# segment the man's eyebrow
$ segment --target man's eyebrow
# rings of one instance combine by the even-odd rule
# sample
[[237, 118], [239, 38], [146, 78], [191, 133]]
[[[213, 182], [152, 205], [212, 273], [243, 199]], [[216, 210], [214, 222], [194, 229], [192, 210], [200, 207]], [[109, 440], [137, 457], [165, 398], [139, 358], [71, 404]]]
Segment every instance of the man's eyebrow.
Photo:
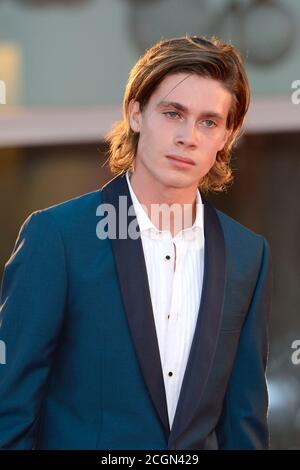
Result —
[[[189, 113], [189, 109], [185, 106], [180, 103], [171, 101], [160, 101], [157, 106], [157, 108], [173, 107], [174, 108], [187, 114]], [[213, 118], [217, 119], [221, 121], [225, 120], [224, 116], [214, 111], [207, 110], [200, 113], [199, 117], [206, 118]]]

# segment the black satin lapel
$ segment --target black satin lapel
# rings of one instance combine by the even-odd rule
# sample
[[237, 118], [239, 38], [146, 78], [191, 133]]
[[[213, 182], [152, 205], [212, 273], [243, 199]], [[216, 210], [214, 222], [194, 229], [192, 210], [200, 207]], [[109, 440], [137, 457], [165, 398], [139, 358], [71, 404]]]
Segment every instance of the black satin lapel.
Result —
[[[111, 239], [112, 250], [115, 260], [119, 283], [128, 322], [143, 376], [153, 402], [163, 426], [167, 439], [170, 431], [165, 390], [158, 343], [153, 313], [147, 274], [142, 244], [140, 237], [135, 240], [128, 237], [124, 239], [120, 238]], [[125, 174], [114, 179], [102, 188], [102, 201], [106, 204], [111, 204], [115, 207], [117, 216], [116, 233], [119, 234], [119, 196], [126, 196], [128, 201], [127, 210], [132, 203]], [[135, 215], [128, 217], [128, 225], [137, 219]]]
[[187, 428], [201, 404], [201, 399], [211, 368], [214, 356], [221, 323], [226, 275], [226, 261], [225, 244], [223, 232], [219, 219], [215, 210], [202, 195], [204, 206], [204, 225], [205, 247], [204, 264], [203, 287], [199, 311], [194, 335], [190, 353], [183, 381], [178, 403], [169, 440], [169, 447], [173, 445], [180, 434]]

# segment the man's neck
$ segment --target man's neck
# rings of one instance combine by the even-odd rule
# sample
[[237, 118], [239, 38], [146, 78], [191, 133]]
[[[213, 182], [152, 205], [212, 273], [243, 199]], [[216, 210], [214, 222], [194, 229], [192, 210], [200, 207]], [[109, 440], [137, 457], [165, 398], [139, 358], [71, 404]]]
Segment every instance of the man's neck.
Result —
[[182, 230], [190, 227], [194, 224], [196, 217], [196, 206], [197, 188], [185, 188], [163, 187], [158, 185], [150, 190], [144, 190], [148, 187], [139, 179], [135, 173], [131, 173], [130, 184], [136, 196], [140, 203], [146, 211], [148, 216], [157, 229], [170, 231], [173, 237]]

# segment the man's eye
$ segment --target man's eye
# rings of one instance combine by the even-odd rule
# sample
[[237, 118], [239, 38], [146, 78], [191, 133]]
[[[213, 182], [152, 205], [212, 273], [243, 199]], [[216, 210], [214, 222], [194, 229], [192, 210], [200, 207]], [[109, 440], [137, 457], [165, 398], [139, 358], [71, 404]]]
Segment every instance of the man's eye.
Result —
[[172, 118], [175, 118], [176, 116], [180, 116], [178, 112], [172, 111], [167, 111], [169, 112], [165, 112], [162, 114], [167, 115]]
[[205, 126], [210, 128], [211, 127], [215, 127], [216, 125], [216, 123], [214, 121], [207, 119], [202, 122], [205, 123]]

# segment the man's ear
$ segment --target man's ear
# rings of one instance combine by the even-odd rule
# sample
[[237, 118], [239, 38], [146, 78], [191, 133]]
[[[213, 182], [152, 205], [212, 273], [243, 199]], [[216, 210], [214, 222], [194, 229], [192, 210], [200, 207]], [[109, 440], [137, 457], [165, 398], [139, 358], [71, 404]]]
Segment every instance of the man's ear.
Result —
[[132, 99], [129, 103], [128, 108], [129, 121], [131, 129], [135, 132], [140, 132], [142, 115], [141, 117], [140, 105], [139, 102]]

